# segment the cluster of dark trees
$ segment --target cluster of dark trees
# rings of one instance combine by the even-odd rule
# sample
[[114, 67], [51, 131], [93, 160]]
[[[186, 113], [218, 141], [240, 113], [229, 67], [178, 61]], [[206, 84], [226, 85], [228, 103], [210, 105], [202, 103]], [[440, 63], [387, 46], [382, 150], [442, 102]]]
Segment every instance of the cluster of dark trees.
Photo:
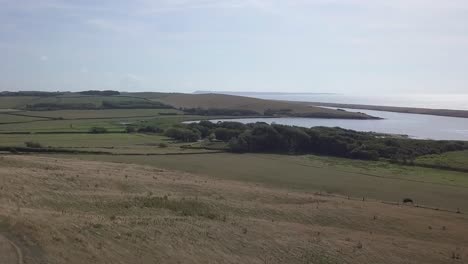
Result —
[[128, 125], [126, 128], [126, 132], [129, 133], [137, 133], [135, 132], [142, 133], [163, 133], [164, 131], [164, 130], [158, 127], [148, 125], [146, 126], [139, 127], [132, 125]]
[[164, 133], [166, 136], [180, 141], [187, 142], [192, 142], [196, 141], [201, 138], [200, 137], [200, 132], [197, 131], [192, 129], [181, 127], [174, 127], [167, 129]]
[[92, 95], [105, 96], [109, 96], [120, 95], [120, 93], [119, 91], [109, 90], [102, 90], [104, 91], [96, 90], [90, 90], [86, 91], [78, 92], [79, 94], [86, 95]]
[[356, 131], [339, 128], [317, 127], [307, 128], [261, 123], [244, 124], [237, 122], [224, 122], [214, 123], [207, 121], [202, 122], [176, 126], [166, 130], [165, 135], [174, 139], [188, 142], [206, 138], [221, 140], [226, 142], [230, 150], [234, 152], [294, 153], [301, 154], [309, 153], [368, 160], [376, 160], [383, 158], [401, 162], [411, 161], [418, 156], [432, 154], [437, 154], [445, 152], [468, 149], [468, 143], [460, 141], [445, 141], [421, 140], [391, 137], [373, 133]]
[[263, 115], [253, 110], [241, 109], [230, 109], [210, 108], [206, 109], [202, 108], [185, 108], [181, 110], [186, 114], [192, 115], [211, 116], [260, 116]]
[[110, 101], [104, 100], [102, 103], [102, 108], [113, 109], [169, 109], [173, 108], [173, 107], [160, 102], [154, 101], [130, 101], [132, 100], [126, 101]]
[[92, 127], [89, 129], [89, 133], [96, 134], [101, 134], [108, 133], [108, 130], [106, 128], [102, 127]]

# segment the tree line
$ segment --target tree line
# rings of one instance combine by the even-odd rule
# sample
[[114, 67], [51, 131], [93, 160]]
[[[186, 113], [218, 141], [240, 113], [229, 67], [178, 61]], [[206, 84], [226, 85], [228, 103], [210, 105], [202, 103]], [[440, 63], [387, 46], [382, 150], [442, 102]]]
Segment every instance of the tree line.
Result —
[[201, 139], [218, 140], [226, 142], [228, 149], [233, 152], [283, 153], [300, 154], [319, 154], [365, 160], [377, 160], [382, 158], [405, 163], [410, 162], [416, 157], [431, 154], [438, 154], [446, 152], [468, 149], [468, 143], [461, 141], [449, 141], [421, 140], [397, 137], [369, 132], [359, 132], [341, 128], [317, 127], [307, 128], [274, 124], [260, 123], [245, 124], [237, 122], [225, 122], [213, 123], [209, 121], [202, 121], [197, 123], [185, 124], [180, 124], [165, 130], [165, 135], [177, 140], [187, 142], [193, 142]]

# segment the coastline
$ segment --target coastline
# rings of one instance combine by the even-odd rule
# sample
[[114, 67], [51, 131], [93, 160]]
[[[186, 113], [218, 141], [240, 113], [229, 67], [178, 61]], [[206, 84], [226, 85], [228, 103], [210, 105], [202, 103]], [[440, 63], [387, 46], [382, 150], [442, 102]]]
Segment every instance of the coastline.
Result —
[[385, 106], [371, 105], [349, 104], [334, 103], [312, 102], [301, 102], [314, 106], [335, 107], [339, 108], [360, 109], [391, 112], [429, 115], [442, 116], [462, 118], [468, 118], [468, 110], [462, 110], [440, 109], [421, 108], [407, 107]]

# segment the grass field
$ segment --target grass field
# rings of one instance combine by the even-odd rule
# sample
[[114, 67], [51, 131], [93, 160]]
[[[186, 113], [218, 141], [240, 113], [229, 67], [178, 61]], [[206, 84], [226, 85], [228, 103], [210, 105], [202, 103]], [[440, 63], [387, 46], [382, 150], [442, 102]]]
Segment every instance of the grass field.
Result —
[[[227, 179], [255, 182], [273, 186], [305, 190], [310, 192], [321, 191], [356, 197], [363, 197], [397, 202], [407, 197], [414, 199], [417, 203], [454, 210], [461, 208], [467, 210], [465, 203], [468, 197], [468, 173], [396, 165], [385, 162], [373, 162], [313, 156], [300, 156], [249, 154], [241, 155], [226, 154], [218, 154], [167, 156], [123, 156], [93, 155], [75, 156], [80, 158], [141, 164], [156, 166]], [[46, 147], [105, 152], [116, 154], [184, 154], [210, 151], [180, 148], [185, 144], [173, 142], [160, 135], [130, 134], [123, 133], [127, 124], [150, 125], [165, 128], [184, 121], [191, 120], [217, 118], [208, 116], [170, 115], [159, 115], [168, 112], [181, 113], [177, 110], [157, 109], [114, 109], [110, 110], [68, 110], [46, 111], [23, 111], [15, 113], [46, 118], [63, 118], [63, 120], [36, 119], [31, 117], [0, 114], [0, 121], [24, 122], [16, 124], [0, 124], [0, 133], [16, 133], [21, 132], [30, 134], [3, 134], [0, 138], [0, 146], [13, 147], [23, 147], [26, 141], [36, 142]], [[147, 94], [140, 94], [114, 99], [122, 100], [144, 95], [150, 97], [136, 100], [163, 99], [176, 106], [195, 107], [208, 103], [210, 107], [261, 107], [254, 110], [266, 107], [268, 102], [242, 96], [239, 100], [229, 101], [230, 96], [208, 95], [159, 94], [152, 97]], [[453, 152], [442, 156], [435, 156], [420, 158], [416, 162], [437, 162], [449, 160], [457, 166], [464, 166], [465, 154]], [[62, 97], [51, 97], [36, 99], [26, 98], [30, 101], [47, 100], [65, 102], [82, 102], [83, 98], [89, 101], [101, 102], [108, 97], [76, 96], [67, 95]], [[114, 134], [86, 134], [93, 127], [103, 127]], [[274, 107], [284, 107], [283, 102], [277, 102]], [[85, 134], [65, 134], [70, 132], [77, 132]], [[35, 134], [37, 133], [55, 133], [53, 134]]]
[[[30, 134], [26, 135], [18, 134], [8, 134], [0, 136], [0, 146], [17, 147], [25, 147], [25, 142], [33, 142], [38, 143], [44, 147], [59, 148], [63, 148], [71, 150], [92, 151], [98, 151], [119, 154], [147, 154], [170, 153], [176, 153], [211, 152], [207, 150], [180, 148], [186, 143], [181, 143], [173, 142], [164, 136], [149, 134], [138, 134], [116, 133], [114, 134]], [[159, 146], [162, 143], [166, 145], [163, 147]]]
[[[287, 263], [298, 264], [313, 263], [326, 264], [395, 263], [418, 264], [462, 263], [468, 256], [468, 219], [466, 215], [405, 206], [390, 205], [372, 201], [356, 201], [280, 187], [226, 180], [219, 177], [191, 174], [145, 166], [60, 159], [55, 157], [13, 156], [0, 156], [0, 248], [2, 264], [18, 264], [19, 260], [12, 245], [17, 248], [24, 263], [34, 264], [47, 263], [55, 264], [64, 263], [240, 263], [266, 264]], [[259, 157], [250, 157], [259, 162]]]
[[453, 168], [461, 170], [468, 171], [468, 151], [458, 151], [454, 152], [449, 152], [438, 155], [431, 155], [419, 157], [414, 161], [418, 165], [426, 165], [430, 166], [439, 167]]
[[9, 109], [20, 108], [29, 103], [39, 98], [40, 97], [26, 96], [0, 96], [0, 109]]
[[[209, 119], [220, 118], [227, 118], [223, 116], [202, 116], [180, 115], [159, 115], [161, 116], [133, 117], [117, 117], [98, 119], [86, 119], [52, 120], [43, 119], [41, 120], [28, 121], [12, 125], [10, 124], [0, 124], [0, 133], [23, 132], [86, 132], [93, 127], [103, 127], [112, 132], [121, 132], [125, 131], [126, 125], [131, 124], [156, 125], [165, 128], [184, 121]], [[17, 120], [28, 120], [27, 118], [19, 116], [10, 120], [13, 122], [17, 122]], [[82, 115], [79, 113], [74, 113], [74, 115]], [[84, 110], [75, 110], [79, 112]]]
[[105, 101], [117, 102], [122, 101], [128, 101], [141, 102], [147, 100], [144, 98], [139, 98], [120, 96], [97, 96], [75, 95], [72, 94], [70, 95], [51, 97], [40, 97], [30, 102], [34, 104], [43, 103], [67, 104], [76, 104], [87, 103], [92, 104], [96, 107], [102, 106], [102, 102]]
[[111, 131], [123, 131], [125, 127], [124, 123], [128, 123], [135, 122], [142, 119], [140, 118], [125, 118], [117, 120], [111, 119], [100, 119], [92, 120], [94, 119], [84, 120], [48, 120], [32, 122], [13, 124], [15, 125], [7, 124], [0, 124], [0, 133], [3, 132], [87, 132], [90, 128], [95, 127], [104, 127]]
[[2, 113], [0, 111], [0, 124], [9, 123], [15, 123], [28, 122], [38, 120], [43, 120], [43, 118], [35, 117], [21, 116], [13, 115]]
[[45, 111], [25, 111], [17, 112], [16, 114], [20, 115], [42, 117], [52, 118], [75, 119], [81, 119], [114, 118], [137, 117], [155, 117], [162, 113], [165, 114], [170, 113], [179, 114], [182, 112], [174, 109], [103, 109], [101, 110], [67, 110]]
[[315, 156], [294, 156], [259, 154], [217, 154], [177, 156], [127, 156], [91, 155], [67, 156], [71, 158], [78, 158], [88, 160], [97, 160], [147, 165], [205, 175], [220, 179], [226, 179], [264, 184], [268, 186], [312, 192], [320, 191], [355, 197], [400, 202], [405, 198], [411, 198], [418, 204], [455, 210], [459, 209], [468, 211], [467, 203], [468, 195], [468, 173], [448, 171], [417, 167], [408, 167], [378, 162], [366, 162], [369, 166], [364, 167], [364, 162], [334, 158], [326, 158]]
[[[124, 133], [128, 124], [166, 128], [184, 121], [226, 118], [215, 116], [191, 116], [174, 109], [136, 109], [17, 111], [21, 116], [7, 114], [9, 108], [37, 102], [74, 103], [92, 102], [98, 106], [106, 97], [91, 97], [68, 94], [59, 98], [0, 97], [0, 147], [24, 147], [26, 141], [37, 142], [45, 148], [103, 152], [110, 153], [97, 155], [82, 154], [0, 155], [0, 263], [19, 263], [12, 244], [21, 250], [25, 263], [35, 264], [50, 263], [289, 263], [460, 263], [468, 258], [468, 218], [468, 172], [393, 164], [385, 161], [364, 161], [312, 155], [295, 155], [213, 153], [209, 150], [181, 148], [187, 143], [180, 143], [158, 134]], [[137, 93], [125, 97], [113, 96], [111, 100], [160, 100], [178, 107], [226, 107], [264, 111], [267, 107], [292, 108], [296, 111], [326, 111], [298, 104], [260, 100], [209, 95], [196, 96], [179, 94]], [[448, 165], [452, 168], [467, 169], [468, 152], [451, 152], [441, 155], [420, 157], [414, 163], [423, 165]], [[93, 127], [102, 127], [113, 133], [97, 134], [87, 133]], [[398, 205], [406, 198], [412, 198], [414, 205]], [[170, 112], [178, 115], [163, 115]]]

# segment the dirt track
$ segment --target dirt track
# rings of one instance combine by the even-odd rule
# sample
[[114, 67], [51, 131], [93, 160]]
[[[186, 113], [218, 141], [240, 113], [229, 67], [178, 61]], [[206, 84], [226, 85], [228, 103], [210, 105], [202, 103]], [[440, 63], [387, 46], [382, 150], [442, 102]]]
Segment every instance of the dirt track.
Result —
[[18, 246], [8, 239], [2, 235], [0, 233], [0, 263], [3, 264], [23, 264], [22, 255], [21, 251]]

